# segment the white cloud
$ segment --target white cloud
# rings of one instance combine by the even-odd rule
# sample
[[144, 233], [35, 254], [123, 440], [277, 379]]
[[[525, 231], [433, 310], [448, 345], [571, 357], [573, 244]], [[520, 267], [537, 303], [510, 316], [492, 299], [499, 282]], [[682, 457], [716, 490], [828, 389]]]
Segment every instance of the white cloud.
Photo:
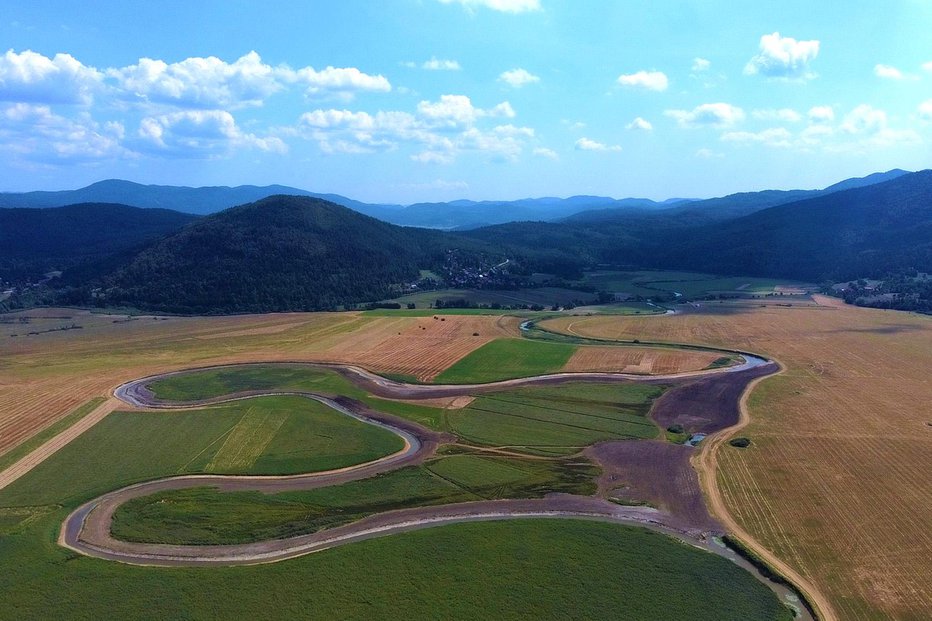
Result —
[[25, 160], [46, 164], [67, 164], [97, 161], [117, 157], [133, 157], [119, 144], [123, 134], [123, 126], [115, 122], [99, 125], [86, 116], [76, 120], [54, 114], [48, 106], [23, 103], [14, 103], [0, 108], [0, 153], [8, 153], [15, 160]]
[[862, 104], [855, 108], [845, 116], [841, 126], [842, 131], [851, 134], [858, 134], [875, 132], [887, 126], [887, 116], [885, 111], [874, 108], [866, 104]]
[[795, 110], [788, 108], [783, 108], [779, 109], [757, 109], [752, 112], [752, 117], [759, 120], [776, 121], [789, 122], [794, 123], [802, 120], [802, 116]]
[[503, 102], [489, 109], [482, 109], [474, 107], [469, 97], [461, 95], [442, 95], [439, 101], [420, 101], [417, 107], [418, 115], [429, 122], [439, 126], [458, 127], [470, 125], [480, 118], [485, 117], [502, 117], [511, 118], [515, 117], [515, 113], [509, 102]]
[[777, 31], [771, 34], [762, 36], [760, 40], [760, 53], [752, 58], [745, 67], [744, 73], [750, 75], [758, 74], [772, 78], [795, 80], [805, 80], [814, 78], [815, 74], [811, 70], [809, 65], [818, 56], [820, 44], [819, 40], [799, 41], [790, 37], [782, 37]]
[[823, 124], [830, 123], [834, 120], [835, 116], [833, 108], [830, 106], [814, 106], [808, 111], [808, 115], [810, 123], [817, 124]]
[[621, 75], [616, 79], [619, 85], [637, 88], [641, 88], [654, 91], [665, 91], [668, 87], [668, 78], [663, 72], [657, 71], [646, 71], [642, 70], [632, 74], [625, 74]]
[[666, 110], [664, 114], [676, 120], [681, 127], [696, 127], [709, 126], [717, 128], [723, 128], [732, 126], [744, 120], [745, 114], [741, 108], [725, 103], [710, 103], [697, 106], [692, 111], [678, 110]]
[[550, 159], [555, 160], [559, 159], [557, 152], [551, 149], [542, 147], [537, 148], [533, 149], [533, 155]]
[[932, 122], [932, 99], [929, 99], [919, 105], [918, 111], [920, 118], [926, 121]]
[[526, 143], [535, 137], [533, 128], [504, 124], [485, 129], [479, 124], [493, 118], [512, 118], [516, 115], [509, 103], [503, 102], [491, 108], [485, 109], [475, 107], [468, 97], [460, 95], [444, 95], [437, 101], [420, 101], [414, 114], [401, 111], [380, 111], [374, 114], [344, 110], [316, 110], [303, 114], [296, 129], [297, 134], [316, 141], [323, 152], [362, 153], [397, 149], [407, 145], [423, 149], [411, 157], [414, 161], [425, 163], [451, 163], [460, 152], [482, 152], [494, 158], [515, 159], [520, 155]]
[[31, 103], [64, 104], [90, 104], [94, 94], [101, 86], [103, 74], [95, 68], [85, 66], [69, 54], [57, 54], [52, 58], [27, 50], [19, 54], [10, 49], [0, 58], [0, 101]]
[[578, 150], [606, 152], [612, 151], [617, 152], [622, 150], [622, 147], [618, 145], [608, 145], [583, 137], [576, 141], [575, 148]]
[[904, 74], [898, 69], [892, 66], [881, 64], [877, 64], [874, 68], [874, 72], [875, 76], [886, 79], [901, 80], [905, 78]]
[[653, 127], [651, 123], [641, 117], [637, 117], [626, 125], [626, 129], [631, 130], [651, 131]]
[[426, 70], [439, 71], [457, 71], [461, 69], [460, 65], [457, 61], [448, 59], [440, 59], [433, 57], [429, 60], [424, 62], [420, 67]]
[[749, 132], [727, 132], [721, 136], [721, 140], [725, 142], [742, 143], [758, 143], [773, 147], [777, 147], [786, 148], [792, 145], [791, 141], [792, 135], [787, 129], [780, 127], [763, 130], [755, 133]]
[[540, 0], [438, 0], [444, 4], [457, 3], [472, 11], [477, 7], [483, 7], [501, 12], [510, 13], [518, 13], [541, 10]]
[[534, 75], [522, 68], [518, 68], [511, 70], [501, 73], [498, 79], [515, 88], [519, 88], [528, 84], [539, 82], [540, 80], [539, 76]]
[[724, 157], [724, 154], [717, 152], [707, 148], [701, 148], [696, 151], [695, 156], [704, 159], [719, 159]]
[[691, 68], [691, 72], [698, 73], [705, 72], [709, 70], [711, 66], [711, 61], [699, 57], [695, 57], [693, 61]]
[[399, 184], [399, 187], [412, 190], [443, 190], [447, 191], [460, 190], [465, 190], [469, 188], [469, 184], [461, 180], [451, 181], [443, 179], [435, 179], [431, 181], [416, 183], [407, 183]]
[[237, 148], [246, 147], [257, 148], [261, 150], [282, 153], [288, 149], [280, 138], [274, 137], [261, 138], [256, 135], [242, 132], [229, 112], [220, 110], [185, 110], [164, 115], [142, 118], [138, 132], [141, 149], [149, 152], [179, 157], [201, 158], [227, 155]]
[[321, 94], [333, 94], [347, 98], [351, 98], [354, 93], [363, 91], [376, 92], [391, 92], [391, 84], [384, 76], [367, 74], [354, 67], [340, 68], [329, 66], [319, 72], [310, 67], [306, 67], [293, 72], [287, 69], [280, 70], [287, 80], [306, 85], [308, 94], [312, 95]]
[[392, 90], [389, 81], [381, 75], [369, 75], [354, 67], [342, 68], [328, 67], [320, 71], [307, 67], [295, 70], [285, 66], [273, 67], [263, 62], [254, 50], [230, 64], [216, 57], [193, 57], [171, 64], [158, 60], [143, 58], [135, 65], [116, 69], [108, 69], [106, 73], [125, 94], [150, 102], [193, 108], [230, 108], [262, 105], [267, 98], [293, 84], [304, 87], [309, 95], [328, 94], [351, 97], [353, 93], [365, 91], [386, 92]]

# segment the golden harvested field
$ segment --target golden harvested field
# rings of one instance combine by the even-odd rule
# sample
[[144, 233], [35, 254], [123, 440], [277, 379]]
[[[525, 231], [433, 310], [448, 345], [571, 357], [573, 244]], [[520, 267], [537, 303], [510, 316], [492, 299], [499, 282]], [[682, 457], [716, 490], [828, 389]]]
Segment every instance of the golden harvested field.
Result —
[[640, 374], [667, 374], [701, 370], [706, 368], [721, 356], [712, 352], [651, 348], [600, 346], [581, 346], [562, 369], [569, 372], [591, 371], [635, 373]]
[[442, 317], [381, 317], [379, 322], [370, 324], [352, 334], [333, 339], [332, 344], [321, 353], [322, 360], [359, 364], [376, 371], [398, 373], [413, 376], [422, 381], [428, 381], [469, 353], [496, 338], [520, 336], [518, 328], [519, 318], [500, 316], [447, 315]]
[[[144, 317], [127, 321], [125, 316], [101, 315], [70, 309], [40, 309], [5, 315], [0, 326], [0, 455], [61, 418], [94, 397], [106, 395], [110, 389], [130, 379], [174, 369], [235, 362], [293, 360], [355, 363], [383, 372], [408, 373], [427, 380], [492, 338], [518, 335], [518, 318], [491, 316], [445, 316], [443, 321], [429, 317], [381, 317], [352, 313], [305, 313], [189, 318], [162, 318]], [[60, 330], [75, 325], [81, 329]]]
[[809, 579], [830, 599], [839, 619], [928, 619], [932, 606], [932, 362], [932, 318], [897, 312], [855, 308], [819, 296], [822, 307], [746, 306], [742, 312], [730, 312], [728, 305], [709, 307], [691, 315], [647, 317], [570, 317], [547, 321], [544, 326], [586, 336], [698, 343], [756, 351], [775, 357], [787, 367], [783, 374], [763, 381], [749, 398], [751, 424], [740, 432], [755, 443], [746, 451], [723, 446], [718, 456], [720, 487], [732, 514], [755, 538]]

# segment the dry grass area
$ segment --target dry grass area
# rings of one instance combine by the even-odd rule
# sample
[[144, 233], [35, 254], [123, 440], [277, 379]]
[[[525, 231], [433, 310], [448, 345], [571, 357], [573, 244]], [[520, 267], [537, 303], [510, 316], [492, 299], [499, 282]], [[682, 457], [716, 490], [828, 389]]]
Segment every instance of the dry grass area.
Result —
[[288, 360], [352, 362], [381, 371], [408, 373], [427, 379], [494, 337], [516, 335], [518, 319], [493, 316], [447, 316], [443, 321], [414, 317], [377, 317], [354, 313], [305, 313], [189, 318], [176, 317], [166, 318], [142, 317], [130, 320], [125, 316], [101, 315], [70, 309], [39, 309], [1, 316], [0, 327], [0, 455], [58, 420], [92, 398], [105, 395], [114, 387], [133, 378], [180, 368], [236, 362]]
[[717, 353], [685, 350], [672, 350], [657, 348], [650, 348], [599, 346], [581, 346], [565, 365], [563, 371], [576, 372], [585, 371], [618, 372], [641, 374], [671, 374], [705, 369], [720, 357]]
[[520, 335], [517, 326], [520, 320], [513, 317], [503, 317], [460, 315], [450, 315], [441, 317], [383, 317], [355, 332], [336, 339], [320, 355], [327, 361], [359, 364], [376, 371], [396, 373], [413, 376], [422, 381], [428, 381], [469, 353], [496, 338]]
[[751, 424], [741, 432], [755, 443], [745, 450], [724, 446], [719, 454], [719, 477], [724, 497], [734, 517], [763, 544], [810, 579], [831, 599], [839, 618], [849, 620], [886, 619], [928, 619], [932, 608], [932, 401], [932, 318], [897, 312], [855, 308], [819, 296], [822, 307], [747, 306], [740, 312], [729, 312], [728, 304], [683, 316], [642, 317], [571, 317], [548, 321], [545, 326], [587, 336], [697, 343], [758, 351], [775, 357], [787, 366], [784, 374], [763, 381], [750, 398]]

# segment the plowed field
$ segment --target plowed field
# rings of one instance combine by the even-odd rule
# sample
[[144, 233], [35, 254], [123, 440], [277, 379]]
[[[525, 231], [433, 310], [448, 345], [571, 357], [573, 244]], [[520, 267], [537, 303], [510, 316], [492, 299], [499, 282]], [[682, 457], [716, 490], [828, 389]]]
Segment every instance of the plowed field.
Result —
[[883, 619], [927, 619], [932, 608], [932, 382], [932, 317], [844, 306], [820, 297], [821, 307], [746, 307], [739, 312], [718, 304], [689, 315], [654, 317], [571, 317], [544, 322], [549, 330], [561, 329], [581, 336], [699, 343], [761, 352], [782, 361], [788, 369], [782, 375], [762, 381], [748, 402], [752, 423], [740, 433], [753, 439], [752, 448], [741, 450], [724, 445], [719, 452], [720, 486], [733, 517], [763, 544], [810, 579], [831, 599], [839, 618], [852, 620]]

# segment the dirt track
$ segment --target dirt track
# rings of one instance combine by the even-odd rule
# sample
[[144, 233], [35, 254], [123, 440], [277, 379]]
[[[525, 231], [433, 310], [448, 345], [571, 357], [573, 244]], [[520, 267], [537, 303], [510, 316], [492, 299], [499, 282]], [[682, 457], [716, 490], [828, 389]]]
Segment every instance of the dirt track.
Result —
[[[751, 421], [747, 409], [747, 400], [752, 388], [766, 376], [754, 378], [747, 386], [738, 402], [739, 418], [734, 425], [716, 432], [706, 438], [693, 462], [702, 483], [711, 512], [726, 528], [772, 567], [796, 586], [815, 608], [819, 619], [823, 621], [838, 621], [838, 617], [827, 598], [820, 592], [805, 578], [759, 543], [732, 517], [722, 497], [717, 478], [717, 455], [723, 444]], [[781, 364], [779, 374], [785, 370]]]

